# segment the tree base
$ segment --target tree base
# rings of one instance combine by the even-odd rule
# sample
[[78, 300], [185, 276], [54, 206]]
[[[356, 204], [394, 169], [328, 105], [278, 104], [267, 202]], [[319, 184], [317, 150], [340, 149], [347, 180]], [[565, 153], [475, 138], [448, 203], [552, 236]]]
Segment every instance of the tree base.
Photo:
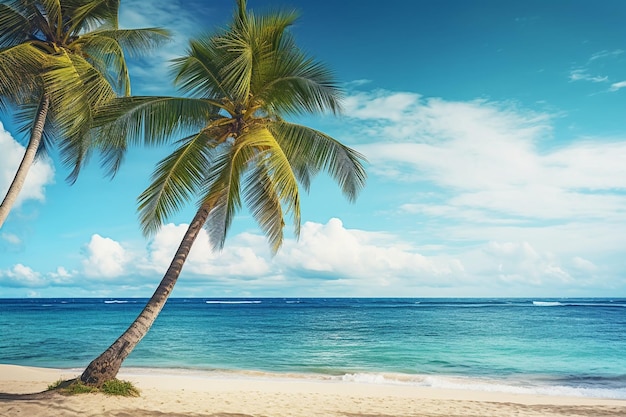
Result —
[[104, 383], [115, 379], [121, 367], [124, 358], [114, 352], [113, 346], [92, 361], [79, 378], [86, 385], [101, 388]]

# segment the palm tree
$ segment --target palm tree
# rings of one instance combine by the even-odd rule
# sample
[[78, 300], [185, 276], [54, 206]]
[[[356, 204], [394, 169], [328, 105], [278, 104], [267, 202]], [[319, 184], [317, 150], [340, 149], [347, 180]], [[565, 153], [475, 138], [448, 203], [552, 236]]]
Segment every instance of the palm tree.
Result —
[[199, 206], [171, 263], [158, 287], [140, 315], [114, 343], [88, 366], [81, 376], [83, 383], [97, 386], [115, 377], [123, 361], [147, 333], [171, 293], [198, 232], [206, 226], [214, 247], [222, 250], [227, 232], [235, 214], [245, 202], [267, 238], [274, 254], [282, 244], [285, 213], [293, 217], [296, 236], [300, 226], [299, 183], [307, 190], [314, 175], [324, 169], [335, 179], [349, 200], [354, 200], [364, 185], [366, 176], [361, 155], [322, 132], [284, 120], [282, 116], [340, 110], [340, 91], [331, 74], [325, 67], [299, 50], [287, 29], [297, 17], [295, 12], [279, 12], [258, 16], [246, 9], [246, 0], [238, 0], [236, 13], [230, 26], [218, 33], [190, 41], [187, 55], [174, 61], [175, 83], [191, 97], [139, 97], [116, 100], [107, 106], [101, 122], [108, 124], [101, 133], [108, 138], [121, 138], [118, 144], [109, 143], [109, 163], [114, 167], [117, 156], [114, 146], [125, 147], [125, 140], [159, 142], [173, 135], [180, 135], [176, 150], [157, 165], [150, 185], [138, 198], [142, 229], [146, 236], [156, 232], [169, 216], [194, 198]]
[[17, 172], [0, 207], [0, 228], [8, 215], [25, 181], [28, 171], [38, 154], [44, 154], [53, 144], [59, 147], [62, 162], [72, 169], [67, 179], [70, 183], [74, 182], [96, 143], [89, 133], [95, 108], [118, 95], [130, 95], [130, 82], [124, 51], [134, 54], [146, 51], [168, 38], [168, 31], [156, 28], [124, 30], [118, 29], [119, 0], [1, 0], [0, 5], [0, 110], [6, 112], [16, 109], [16, 120], [21, 127], [19, 131], [29, 136], [27, 148]]

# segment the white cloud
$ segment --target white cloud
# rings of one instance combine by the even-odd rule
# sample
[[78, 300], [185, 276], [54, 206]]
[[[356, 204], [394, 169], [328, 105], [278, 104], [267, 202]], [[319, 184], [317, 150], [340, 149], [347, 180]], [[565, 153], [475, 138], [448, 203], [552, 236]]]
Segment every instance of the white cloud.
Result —
[[[436, 286], [449, 286], [466, 278], [463, 266], [458, 259], [442, 256], [426, 256], [396, 236], [384, 233], [347, 229], [339, 219], [331, 219], [325, 224], [306, 222], [302, 227], [300, 240], [287, 239], [282, 250], [272, 259], [265, 237], [244, 232], [229, 239], [223, 252], [213, 253], [205, 230], [200, 233], [184, 266], [180, 285], [203, 285], [213, 288], [218, 287], [232, 291], [247, 287], [262, 291], [273, 288], [298, 293], [298, 288], [311, 288], [317, 292], [318, 282], [331, 281], [348, 292], [376, 296], [385, 287], [391, 295], [400, 288], [414, 288], [434, 282]], [[48, 280], [41, 279], [42, 275], [21, 264], [3, 275], [13, 277], [17, 275], [25, 277], [19, 286], [79, 285], [94, 290], [101, 285], [134, 285], [147, 276], [153, 277], [152, 287], [165, 272], [188, 225], [167, 224], [154, 238], [141, 255], [117, 241], [94, 234], [86, 246], [81, 272], [69, 272], [64, 266], [48, 274]], [[81, 276], [89, 278], [89, 282], [79, 282]]]
[[395, 121], [403, 119], [406, 115], [417, 103], [420, 98], [418, 94], [399, 92], [401, 93], [387, 94], [384, 90], [372, 93], [358, 93], [346, 97], [343, 103], [346, 113], [350, 117], [364, 119], [377, 119]]
[[334, 218], [323, 224], [307, 222], [303, 225], [299, 242], [290, 241], [276, 257], [276, 261], [294, 274], [303, 273], [315, 279], [346, 280], [353, 282], [355, 286], [373, 289], [378, 286], [385, 287], [394, 284], [396, 289], [433, 283], [444, 286], [454, 282], [462, 282], [465, 277], [463, 265], [456, 259], [444, 256], [438, 257], [424, 256], [397, 236], [378, 232], [370, 232], [345, 228], [341, 220]]
[[[194, 243], [184, 267], [185, 274], [208, 277], [252, 277], [267, 274], [269, 270], [267, 245], [262, 237], [246, 234], [242, 234], [229, 241], [228, 248], [220, 253], [213, 252], [209, 237], [207, 233], [203, 228]], [[168, 224], [162, 227], [149, 244], [146, 259], [140, 266], [143, 270], [155, 273], [165, 273], [188, 227], [187, 224], [176, 225]]]
[[[260, 235], [242, 233], [229, 239], [223, 251], [219, 253], [212, 252], [208, 236], [204, 230], [199, 234], [183, 270], [184, 279], [182, 285], [191, 281], [198, 285], [203, 281], [208, 286], [219, 286], [233, 290], [243, 286], [259, 289], [279, 287], [284, 291], [296, 291], [299, 286], [310, 287], [321, 281], [333, 281], [342, 287], [372, 295], [378, 294], [381, 287], [393, 285], [410, 288], [436, 281], [438, 286], [445, 286], [466, 279], [463, 265], [456, 259], [448, 257], [431, 257], [422, 255], [408, 243], [393, 235], [345, 228], [340, 219], [331, 219], [325, 224], [307, 222], [303, 224], [299, 241], [287, 238], [283, 247], [275, 257], [271, 257], [265, 238]], [[165, 272], [188, 225], [167, 224], [163, 227], [149, 244], [143, 258], [127, 264], [125, 275], [141, 274], [161, 275]]]
[[596, 83], [604, 82], [608, 82], [608, 76], [603, 76], [593, 75], [589, 74], [587, 69], [575, 69], [570, 72], [569, 81], [588, 81]]
[[[585, 65], [571, 70], [569, 76], [570, 81], [574, 82], [579, 81], [586, 81], [594, 83], [604, 83], [609, 82], [609, 77], [605, 75], [594, 75], [591, 73], [596, 73], [600, 71], [606, 72], [606, 62], [607, 60], [621, 56], [625, 51], [618, 49], [611, 51], [604, 50], [593, 54], [587, 61]], [[615, 91], [612, 86], [610, 91]]]
[[[483, 101], [465, 102], [448, 102], [437, 98], [395, 109], [395, 113], [404, 116], [400, 123], [407, 130], [397, 130], [397, 122], [382, 122], [375, 115], [356, 113], [357, 118], [374, 118], [379, 123], [374, 128], [376, 142], [357, 147], [368, 157], [372, 167], [371, 172], [387, 177], [430, 182], [449, 193], [448, 204], [455, 207], [495, 210], [507, 215], [545, 219], [579, 217], [623, 218], [626, 198], [623, 192], [626, 188], [626, 142], [596, 138], [573, 142], [565, 147], [543, 150], [541, 144], [551, 141], [552, 129], [550, 115], [521, 110]], [[360, 94], [359, 99], [367, 102], [367, 98]], [[387, 93], [392, 98], [397, 93]]]
[[127, 272], [127, 266], [131, 258], [128, 253], [119, 242], [109, 238], [105, 238], [97, 234], [93, 234], [90, 241], [85, 247], [86, 257], [82, 262], [83, 272], [86, 277], [94, 277], [113, 278], [121, 276]]
[[[523, 262], [505, 264], [512, 267], [503, 274], [493, 268], [485, 272], [487, 277], [505, 277], [520, 283], [525, 279], [544, 285], [582, 285], [583, 258], [592, 265], [602, 264], [589, 277], [597, 280], [598, 287], [609, 288], [612, 277], [607, 271], [612, 267], [619, 268], [615, 263], [626, 242], [626, 142], [623, 138], [569, 138], [566, 145], [554, 147], [552, 115], [521, 109], [510, 104], [484, 101], [459, 102], [420, 98], [393, 110], [397, 116], [392, 122], [372, 112], [347, 113], [355, 127], [367, 126], [369, 143], [356, 147], [370, 160], [369, 174], [397, 184], [405, 200], [399, 200], [397, 214], [402, 216], [404, 224], [430, 239], [430, 243], [444, 244], [440, 252], [457, 253], [468, 274], [478, 278], [481, 267], [459, 245], [485, 246], [496, 244], [528, 245], [542, 255], [532, 269]], [[353, 96], [351, 109], [367, 108], [370, 98], [383, 101], [384, 96], [394, 97], [399, 93], [378, 91], [374, 93], [360, 93]], [[490, 250], [477, 257], [490, 266], [495, 259], [505, 257], [505, 252]], [[413, 197], [407, 192], [415, 189]]]
[[0, 284], [10, 287], [38, 287], [44, 285], [44, 280], [42, 280], [41, 274], [35, 271], [31, 268], [20, 263], [18, 263], [8, 270], [4, 271], [0, 270]]
[[616, 57], [624, 53], [626, 51], [619, 49], [611, 51], [604, 50], [593, 54], [589, 60], [590, 62], [593, 61], [600, 59]]
[[[571, 283], [572, 279], [570, 275], [564, 270], [554, 255], [550, 253], [541, 253], [535, 249], [532, 245], [527, 242], [490, 242], [483, 250], [487, 257], [492, 259], [491, 265], [497, 265], [497, 272], [493, 271], [500, 281], [508, 284], [513, 283], [529, 284], [534, 286], [538, 286], [547, 284], [554, 285], [556, 281], [561, 284], [566, 284]], [[489, 266], [488, 261], [484, 266]]]
[[[453, 296], [494, 294], [516, 296], [519, 288], [549, 289], [553, 291], [593, 288], [597, 290], [613, 286], [609, 275], [593, 261], [582, 256], [567, 256], [552, 252], [551, 247], [532, 244], [530, 240], [506, 241], [505, 236], [456, 251], [456, 255], [428, 255], [413, 244], [394, 234], [345, 228], [341, 220], [334, 218], [325, 223], [306, 222], [302, 227], [300, 240], [287, 239], [283, 248], [275, 257], [271, 258], [264, 236], [242, 233], [231, 238], [222, 253], [212, 253], [206, 233], [201, 233], [184, 268], [177, 288], [180, 294], [204, 296], [211, 295], [276, 295], [275, 291], [284, 296], [416, 296], [449, 294]], [[78, 286], [100, 296], [124, 293], [131, 295], [148, 296], [163, 275], [187, 226], [168, 224], [155, 237], [141, 254], [112, 239], [95, 234], [87, 245], [82, 272], [70, 271], [63, 267], [45, 275], [19, 263], [8, 271], [0, 271], [0, 284], [13, 287], [45, 288]], [[435, 246], [424, 250], [439, 253], [447, 248]]]
[[621, 81], [619, 82], [613, 83], [610, 88], [610, 91], [614, 92], [626, 87], [626, 81]]
[[[0, 121], [0, 199], [4, 198], [18, 168], [25, 151], [24, 147], [14, 140], [10, 133], [5, 130]], [[53, 183], [54, 173], [54, 169], [48, 160], [42, 159], [37, 159], [30, 169], [23, 187], [18, 197], [14, 208], [18, 208], [25, 200], [32, 200], [45, 201], [45, 187]]]
[[54, 272], [50, 272], [48, 275], [53, 283], [58, 285], [61, 284], [65, 284], [70, 285], [76, 282], [76, 271], [71, 272], [66, 270], [66, 268], [62, 267], [58, 267]]

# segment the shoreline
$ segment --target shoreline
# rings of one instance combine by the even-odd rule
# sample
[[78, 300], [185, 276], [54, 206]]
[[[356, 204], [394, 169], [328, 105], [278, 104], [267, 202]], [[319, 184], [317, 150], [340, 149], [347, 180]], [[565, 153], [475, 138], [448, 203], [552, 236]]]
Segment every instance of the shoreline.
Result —
[[[290, 416], [294, 417], [325, 416], [417, 416], [504, 416], [508, 415], [529, 416], [626, 416], [626, 400], [520, 394], [497, 392], [357, 382], [233, 375], [196, 371], [192, 373], [157, 368], [127, 369], [123, 368], [118, 377], [132, 382], [142, 391], [139, 398], [108, 397], [101, 394], [89, 394], [67, 397], [56, 394], [44, 399], [21, 400], [0, 398], [0, 415], [7, 416], [109, 416], [127, 415], [140, 416], [217, 416], [233, 414], [241, 417], [254, 416]], [[62, 369], [38, 368], [13, 365], [0, 365], [0, 394], [24, 394], [42, 391], [59, 379], [69, 379], [78, 376], [81, 371]]]

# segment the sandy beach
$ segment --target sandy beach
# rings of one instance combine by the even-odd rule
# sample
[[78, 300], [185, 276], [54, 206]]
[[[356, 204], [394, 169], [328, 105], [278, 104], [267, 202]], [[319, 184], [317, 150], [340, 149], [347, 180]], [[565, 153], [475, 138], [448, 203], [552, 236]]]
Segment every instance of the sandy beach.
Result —
[[187, 374], [163, 371], [138, 374], [122, 371], [118, 377], [134, 382], [141, 391], [141, 396], [137, 398], [110, 397], [102, 394], [86, 394], [75, 396], [65, 396], [54, 393], [27, 395], [45, 390], [49, 384], [61, 379], [67, 379], [77, 376], [73, 371], [8, 365], [0, 365], [0, 416], [7, 417], [90, 416], [139, 417], [145, 416], [202, 417], [246, 417], [250, 416], [277, 417], [287, 416], [296, 417], [331, 416], [352, 417], [381, 417], [400, 416], [404, 417], [463, 416], [481, 417], [524, 416], [626, 416], [626, 401], [571, 397], [536, 396], [462, 390], [449, 390], [411, 386], [284, 379], [228, 377], [216, 377], [209, 374]]

